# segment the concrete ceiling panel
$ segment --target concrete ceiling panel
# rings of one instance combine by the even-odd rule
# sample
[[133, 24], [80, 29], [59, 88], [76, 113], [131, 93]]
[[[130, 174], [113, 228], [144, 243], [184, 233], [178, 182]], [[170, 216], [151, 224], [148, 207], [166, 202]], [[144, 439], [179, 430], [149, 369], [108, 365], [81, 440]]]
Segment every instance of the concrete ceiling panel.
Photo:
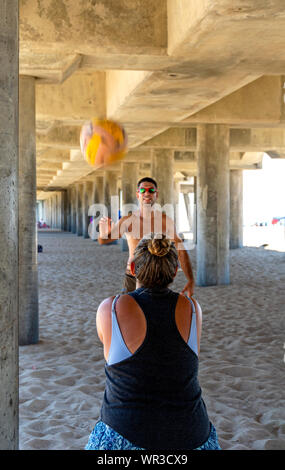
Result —
[[[171, 145], [165, 139], [175, 132], [174, 127], [210, 122], [218, 122], [240, 127], [240, 134], [231, 134], [236, 143], [232, 148], [237, 152], [266, 150], [282, 155], [285, 140], [282, 133], [270, 133], [266, 127], [283, 127], [285, 120], [283, 77], [285, 62], [285, 11], [284, 0], [261, 1], [245, 0], [154, 0], [20, 0], [20, 74], [37, 76], [36, 94], [37, 158], [48, 155], [60, 162], [70, 161], [70, 156], [60, 161], [61, 155], [73, 149], [79, 152], [79, 136], [82, 123], [94, 116], [105, 116], [120, 121], [129, 135], [129, 149], [134, 150], [141, 145]], [[63, 172], [51, 185], [65, 186], [71, 177]], [[194, 151], [189, 142], [185, 147], [178, 145], [178, 150]], [[79, 168], [73, 167], [74, 178], [80, 179]], [[258, 126], [265, 127], [264, 132], [258, 131]], [[43, 171], [49, 169], [45, 160]], [[81, 177], [87, 177], [83, 167]], [[235, 158], [236, 165], [243, 162]]]

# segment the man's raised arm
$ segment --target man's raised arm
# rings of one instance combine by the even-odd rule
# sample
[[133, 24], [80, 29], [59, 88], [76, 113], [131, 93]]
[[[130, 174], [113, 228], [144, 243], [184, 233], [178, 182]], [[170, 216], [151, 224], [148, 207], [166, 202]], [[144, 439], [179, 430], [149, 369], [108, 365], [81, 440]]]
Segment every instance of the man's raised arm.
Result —
[[189, 297], [193, 295], [195, 283], [193, 273], [191, 262], [187, 251], [184, 246], [183, 242], [176, 232], [175, 226], [173, 220], [167, 217], [166, 225], [167, 229], [166, 232], [171, 240], [174, 242], [178, 253], [178, 257], [180, 265], [188, 281], [181, 292], [183, 294], [187, 293]]
[[107, 244], [112, 242], [122, 237], [125, 232], [127, 228], [126, 220], [130, 217], [126, 216], [120, 219], [114, 224], [111, 218], [107, 217], [102, 217], [99, 222], [99, 235], [98, 240], [99, 244]]

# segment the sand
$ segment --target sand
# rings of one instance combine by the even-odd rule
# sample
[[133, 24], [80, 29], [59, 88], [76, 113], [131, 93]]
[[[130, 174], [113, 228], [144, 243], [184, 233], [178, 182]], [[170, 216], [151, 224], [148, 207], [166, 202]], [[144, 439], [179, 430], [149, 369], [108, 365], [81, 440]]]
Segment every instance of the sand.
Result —
[[[97, 336], [95, 321], [97, 307], [103, 299], [120, 291], [127, 253], [122, 252], [119, 245], [99, 246], [97, 242], [68, 233], [40, 232], [38, 238], [43, 247], [43, 253], [38, 253], [40, 326], [40, 340], [38, 344], [20, 347], [20, 450], [50, 449], [67, 450], [83, 449], [99, 415], [105, 382], [102, 346]], [[196, 297], [203, 309], [203, 329], [200, 356], [199, 379], [209, 416], [217, 430], [222, 449], [285, 449], [285, 348], [284, 307], [285, 253], [249, 247], [231, 251], [231, 282], [230, 286], [196, 287]], [[186, 284], [184, 274], [179, 271], [172, 288], [178, 291]], [[190, 254], [195, 272], [195, 249]]]

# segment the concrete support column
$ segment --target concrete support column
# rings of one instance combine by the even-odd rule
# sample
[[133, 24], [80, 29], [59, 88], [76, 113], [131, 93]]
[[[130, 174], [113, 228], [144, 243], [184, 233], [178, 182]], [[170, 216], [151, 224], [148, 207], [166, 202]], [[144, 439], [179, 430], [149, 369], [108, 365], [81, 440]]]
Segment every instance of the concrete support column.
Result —
[[52, 199], [51, 196], [48, 200], [48, 224], [47, 224], [51, 229], [52, 227]]
[[1, 307], [0, 324], [0, 343], [1, 347], [0, 366], [0, 450], [18, 450], [19, 433], [18, 390], [19, 386], [18, 375], [18, 8], [18, 0], [0, 0], [0, 25], [1, 31], [0, 54], [1, 58], [0, 77], [0, 94], [1, 98], [0, 115], [0, 273], [0, 303]]
[[61, 229], [62, 211], [62, 193], [60, 192], [59, 191], [56, 195], [56, 227], [57, 229]]
[[82, 213], [82, 198], [83, 188], [83, 184], [76, 184], [76, 232], [78, 236], [82, 236], [83, 231], [82, 230], [82, 218], [83, 220]]
[[61, 212], [60, 213], [61, 207], [61, 197], [60, 193], [56, 193], [55, 198], [55, 228], [58, 229], [60, 228]]
[[43, 201], [43, 220], [46, 224], [47, 222], [47, 201], [45, 198]]
[[41, 220], [43, 220], [44, 215], [43, 206], [44, 206], [43, 203], [45, 201], [41, 200], [37, 203], [38, 214], [37, 212], [37, 222]]
[[[103, 176], [96, 176], [94, 179], [93, 183], [92, 190], [90, 197], [90, 207], [94, 204], [104, 204], [103, 183]], [[88, 212], [88, 215], [89, 221], [93, 220], [94, 222], [89, 228], [89, 224], [88, 226], [89, 230], [88, 234], [92, 240], [97, 241], [98, 223], [96, 226], [95, 221], [100, 215], [99, 211], [95, 212], [94, 213], [94, 209], [93, 209]], [[101, 216], [103, 215], [101, 212]]]
[[56, 195], [55, 199], [56, 203], [56, 228], [59, 229], [61, 228], [61, 194], [59, 191]]
[[41, 217], [44, 222], [46, 219], [45, 212], [46, 214], [46, 209], [45, 200], [40, 201], [42, 202], [42, 213]]
[[91, 204], [92, 197], [93, 193], [93, 186], [94, 186], [93, 182], [85, 182], [83, 188], [83, 199], [82, 197], [83, 205], [82, 210], [83, 218], [82, 225], [83, 223], [82, 230], [83, 234], [82, 232], [84, 238], [89, 238], [88, 230], [89, 222], [89, 218], [88, 211]]
[[231, 170], [230, 173], [230, 249], [242, 248], [243, 244], [243, 170]]
[[103, 184], [103, 176], [97, 176], [94, 181], [94, 188], [93, 186], [94, 194], [94, 201], [92, 201], [96, 204], [104, 203]]
[[67, 231], [71, 232], [71, 201], [72, 191], [70, 187], [68, 187], [66, 192], [67, 194]]
[[194, 246], [196, 244], [197, 236], [196, 230], [197, 224], [196, 198], [196, 182], [197, 178], [195, 175], [193, 178], [193, 184], [189, 185], [189, 187], [186, 186], [186, 191], [184, 185], [182, 185], [182, 189], [184, 200], [187, 215], [189, 223], [189, 227], [191, 233], [192, 231], [192, 237], [193, 235], [192, 242]]
[[61, 230], [66, 231], [68, 231], [68, 214], [69, 216], [68, 209], [68, 201], [67, 190], [63, 190], [61, 194]]
[[158, 187], [158, 198], [157, 202], [162, 206], [166, 204], [174, 204], [174, 153], [172, 150], [164, 149], [152, 149], [152, 174], [153, 178], [157, 181]]
[[117, 195], [117, 176], [116, 172], [107, 170], [104, 171], [103, 182], [103, 187], [104, 203], [108, 210], [109, 217], [111, 217], [111, 197]]
[[229, 182], [229, 128], [224, 125], [198, 125], [197, 130], [197, 168], [198, 172], [197, 189], [197, 285], [204, 286], [220, 284], [228, 284], [230, 281], [229, 264], [229, 215], [230, 205], [229, 201], [230, 197]]
[[36, 157], [35, 134], [35, 78], [26, 76], [20, 77], [19, 88], [19, 327], [19, 345], [25, 345], [38, 343], [39, 331], [38, 306], [38, 282], [37, 259], [37, 241], [36, 218]]
[[52, 202], [53, 214], [53, 229], [56, 229], [57, 227], [57, 197], [55, 193], [53, 196]]
[[121, 175], [122, 198], [122, 216], [128, 215], [128, 207], [124, 211], [124, 206], [130, 204], [136, 204], [137, 200], [136, 195], [138, 178], [139, 172], [139, 163], [129, 162], [122, 162], [121, 167], [122, 177]]
[[53, 230], [55, 227], [55, 206], [54, 208], [55, 204], [54, 195], [50, 198], [50, 206], [51, 212], [50, 216], [51, 220], [51, 224], [50, 225]]
[[64, 213], [63, 208], [63, 193], [61, 190], [57, 195], [58, 216], [58, 228], [61, 230], [63, 230]]
[[193, 224], [193, 215], [191, 206], [189, 198], [189, 193], [187, 193], [183, 192], [184, 203], [185, 205], [187, 216], [190, 228], [190, 230], [192, 230]]
[[47, 219], [48, 221], [48, 210], [47, 201], [46, 198], [43, 202], [43, 219], [46, 224], [48, 224]]
[[36, 205], [36, 221], [38, 222], [40, 219], [40, 208], [39, 210], [40, 203], [37, 202]]
[[197, 176], [194, 176], [194, 192], [193, 217], [193, 243], [196, 244], [197, 244]]
[[[131, 210], [133, 205], [137, 203], [136, 192], [137, 188], [137, 184], [139, 177], [139, 163], [131, 162], [122, 162], [121, 167], [121, 178], [122, 200], [122, 207], [121, 216], [126, 216]], [[128, 244], [125, 235], [120, 241], [121, 251], [128, 251]]]
[[177, 228], [178, 231], [179, 223], [179, 205], [180, 187], [180, 180], [174, 179], [174, 200], [173, 198], [174, 204], [174, 221]]
[[53, 228], [56, 229], [58, 228], [57, 221], [58, 223], [58, 207], [57, 198], [57, 194], [54, 194], [53, 199]]
[[75, 234], [76, 232], [76, 194], [76, 190], [75, 186], [72, 186], [71, 189], [71, 232]]
[[46, 202], [44, 199], [42, 202], [42, 219], [45, 223], [46, 219]]

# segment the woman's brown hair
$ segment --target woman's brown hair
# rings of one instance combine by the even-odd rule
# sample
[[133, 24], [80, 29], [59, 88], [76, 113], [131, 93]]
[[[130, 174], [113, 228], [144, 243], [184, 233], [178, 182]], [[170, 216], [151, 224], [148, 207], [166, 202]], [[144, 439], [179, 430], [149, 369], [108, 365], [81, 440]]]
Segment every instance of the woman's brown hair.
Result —
[[148, 288], [157, 287], [166, 287], [172, 282], [175, 276], [178, 265], [178, 255], [174, 243], [167, 239], [164, 234], [156, 234], [152, 233], [141, 240], [140, 241], [135, 249], [133, 261], [135, 265], [135, 274], [141, 285]]

